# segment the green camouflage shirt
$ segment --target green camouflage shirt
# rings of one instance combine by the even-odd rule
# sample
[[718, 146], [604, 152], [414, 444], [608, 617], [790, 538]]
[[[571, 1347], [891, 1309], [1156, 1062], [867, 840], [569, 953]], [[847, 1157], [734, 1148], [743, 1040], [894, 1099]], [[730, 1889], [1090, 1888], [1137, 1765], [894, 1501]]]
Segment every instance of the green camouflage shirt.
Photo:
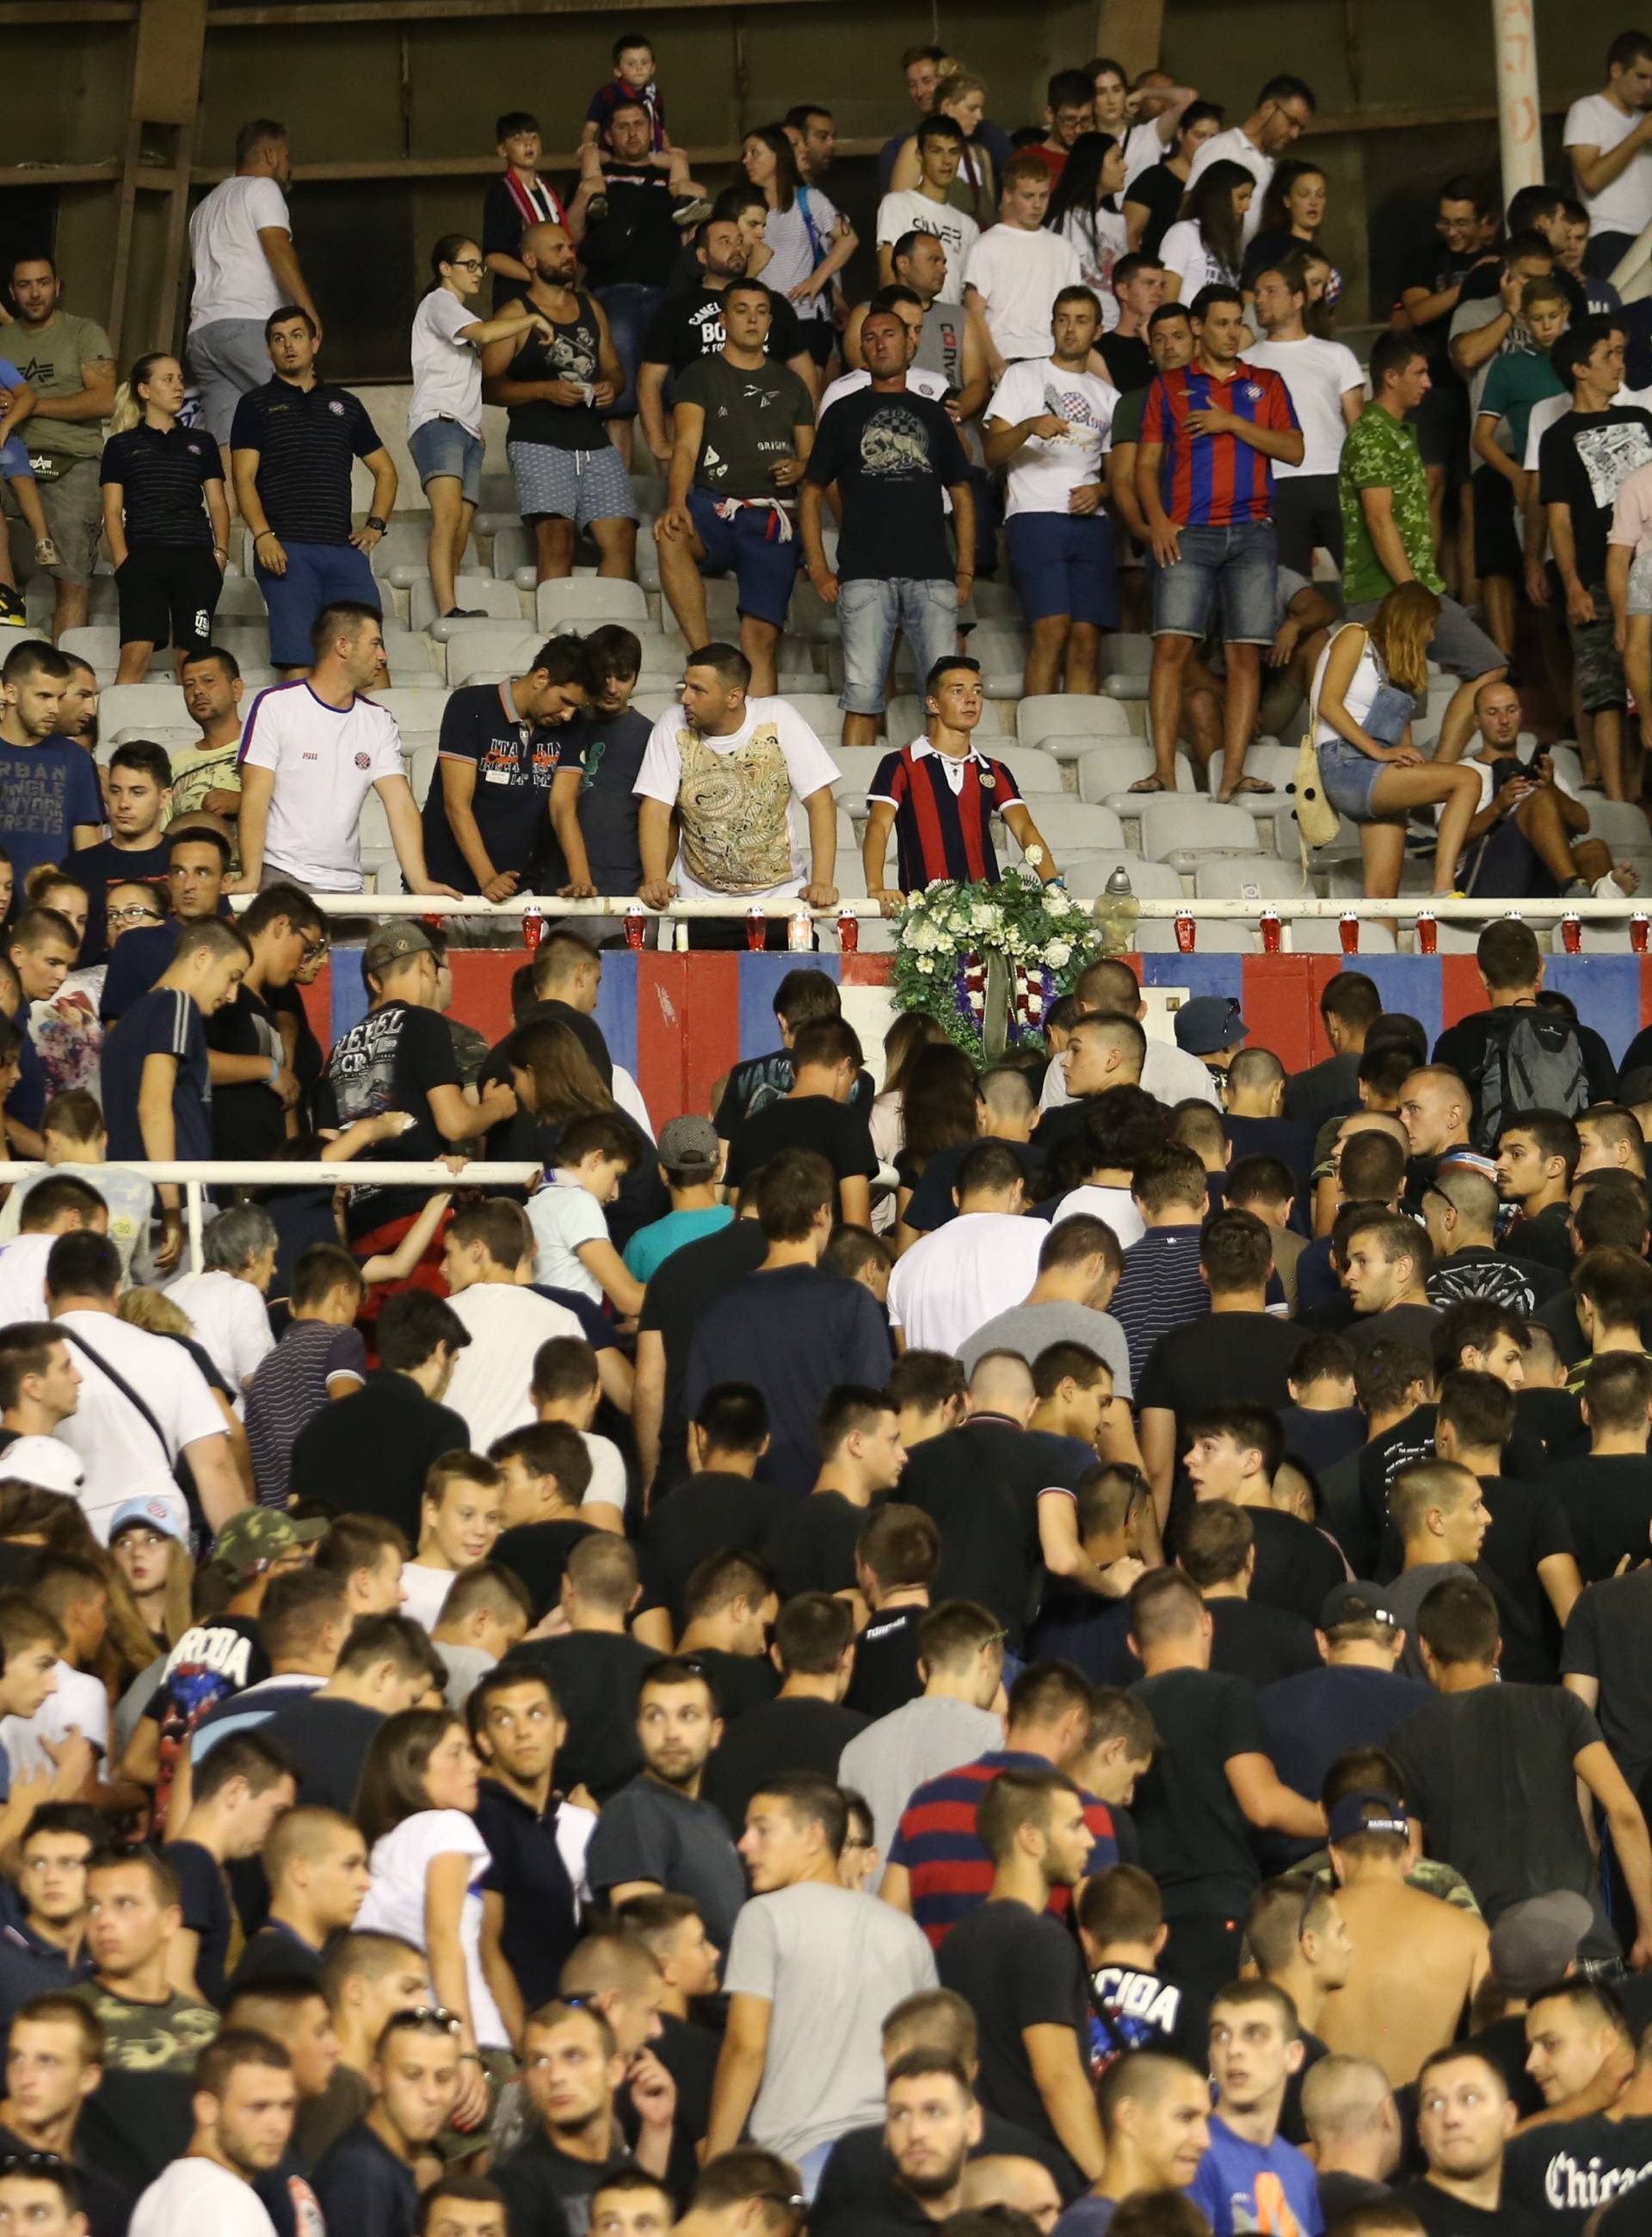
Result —
[[1392, 492], [1392, 519], [1416, 578], [1438, 596], [1445, 588], [1436, 565], [1426, 478], [1413, 427], [1373, 404], [1367, 406], [1348, 433], [1339, 466], [1339, 499], [1345, 543], [1345, 594], [1348, 607], [1383, 598], [1394, 585], [1372, 544], [1359, 495], [1364, 489], [1387, 487]]

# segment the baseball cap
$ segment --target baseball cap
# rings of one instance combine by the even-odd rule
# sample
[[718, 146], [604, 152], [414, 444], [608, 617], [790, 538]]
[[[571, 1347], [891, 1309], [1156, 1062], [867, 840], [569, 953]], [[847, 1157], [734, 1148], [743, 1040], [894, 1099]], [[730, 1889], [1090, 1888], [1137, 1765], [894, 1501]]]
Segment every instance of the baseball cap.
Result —
[[1526, 1997], [1563, 1978], [1577, 1955], [1579, 1946], [1593, 1923], [1594, 1913], [1588, 1900], [1575, 1891], [1557, 1891], [1517, 1903], [1503, 1912], [1491, 1930], [1490, 1950], [1493, 1974], [1499, 1984], [1515, 1996]]
[[1404, 1805], [1397, 1798], [1373, 1790], [1342, 1797], [1329, 1812], [1328, 1832], [1330, 1841], [1338, 1844], [1363, 1832], [1393, 1833], [1404, 1838], [1409, 1834], [1410, 1820]]
[[402, 920], [377, 927], [371, 934], [363, 950], [362, 968], [368, 973], [379, 973], [395, 962], [425, 953], [435, 954], [433, 944], [424, 927], [414, 920]]
[[110, 1544], [129, 1528], [147, 1527], [164, 1533], [187, 1547], [188, 1543], [188, 1524], [173, 1506], [162, 1499], [141, 1497], [126, 1500], [115, 1511], [110, 1520], [108, 1541]]
[[84, 1467], [79, 1456], [67, 1443], [45, 1435], [26, 1435], [17, 1437], [0, 1452], [0, 1479], [13, 1480], [59, 1494], [72, 1495], [82, 1488], [85, 1481]]
[[241, 1510], [230, 1518], [218, 1534], [212, 1558], [238, 1584], [247, 1582], [262, 1569], [298, 1546], [314, 1542], [324, 1535], [329, 1525], [322, 1519], [300, 1521], [274, 1508], [254, 1507]]
[[1240, 1006], [1236, 1000], [1217, 996], [1197, 996], [1181, 1005], [1174, 1013], [1175, 1038], [1180, 1049], [1200, 1056], [1235, 1047], [1247, 1038], [1250, 1029], [1240, 1013]]
[[709, 1173], [716, 1171], [721, 1146], [713, 1124], [704, 1117], [684, 1114], [668, 1122], [660, 1133], [657, 1145], [658, 1163], [673, 1171], [704, 1170]]
[[1338, 1623], [1366, 1620], [1383, 1621], [1396, 1630], [1404, 1627], [1387, 1607], [1387, 1596], [1383, 1587], [1368, 1580], [1346, 1580], [1332, 1588], [1322, 1605], [1318, 1619], [1319, 1629], [1328, 1630]]

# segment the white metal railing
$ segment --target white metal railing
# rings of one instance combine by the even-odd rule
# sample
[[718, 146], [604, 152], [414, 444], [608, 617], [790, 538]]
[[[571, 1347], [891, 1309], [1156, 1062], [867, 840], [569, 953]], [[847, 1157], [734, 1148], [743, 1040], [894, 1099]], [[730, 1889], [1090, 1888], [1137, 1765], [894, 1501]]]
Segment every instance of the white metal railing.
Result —
[[[210, 1187], [306, 1185], [324, 1182], [332, 1185], [423, 1186], [433, 1191], [463, 1186], [527, 1186], [541, 1170], [534, 1162], [472, 1162], [456, 1171], [440, 1161], [404, 1160], [230, 1160], [150, 1161], [120, 1159], [119, 1171], [182, 1189], [193, 1271], [203, 1270], [204, 1193]], [[0, 1184], [40, 1178], [43, 1169], [36, 1161], [0, 1160]]]

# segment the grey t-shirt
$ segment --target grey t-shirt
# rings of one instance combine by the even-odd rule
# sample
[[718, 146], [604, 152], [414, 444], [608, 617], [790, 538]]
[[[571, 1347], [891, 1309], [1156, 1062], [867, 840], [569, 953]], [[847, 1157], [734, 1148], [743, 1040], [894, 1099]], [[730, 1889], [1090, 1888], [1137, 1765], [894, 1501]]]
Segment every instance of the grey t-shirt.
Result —
[[1097, 1353], [1112, 1369], [1115, 1396], [1127, 1399], [1133, 1396], [1127, 1344], [1123, 1329], [1112, 1315], [1074, 1303], [1052, 1301], [1034, 1304], [1020, 1304], [1001, 1313], [975, 1330], [960, 1349], [959, 1356], [968, 1375], [985, 1353], [1002, 1349], [1021, 1354], [1030, 1364], [1041, 1351], [1058, 1343], [1077, 1343]]
[[885, 2099], [881, 2024], [903, 1997], [938, 1986], [934, 1957], [926, 1937], [912, 1920], [871, 1897], [812, 1881], [750, 1899], [739, 1914], [724, 1971], [726, 1992], [762, 1997], [771, 2008], [763, 2079], [748, 2122], [751, 2141], [792, 2161], [856, 2128], [882, 2122]]
[[591, 1890], [599, 1897], [615, 1885], [633, 1881], [652, 1881], [666, 1891], [691, 1897], [697, 1904], [711, 1940], [727, 1950], [737, 1913], [746, 1898], [746, 1874], [720, 1811], [713, 1805], [679, 1793], [644, 1772], [605, 1804], [589, 1850], [587, 1866]]
[[1417, 1646], [1417, 1620], [1423, 1600], [1436, 1585], [1457, 1577], [1475, 1581], [1475, 1570], [1460, 1562], [1427, 1563], [1403, 1572], [1384, 1588], [1384, 1603], [1405, 1631], [1405, 1642], [1398, 1667], [1402, 1674], [1426, 1682], [1428, 1677]]
[[737, 368], [720, 352], [691, 363], [677, 379], [675, 401], [698, 406], [705, 413], [700, 454], [695, 471], [695, 486], [719, 498], [785, 498], [788, 493], [775, 484], [770, 468], [796, 454], [795, 429], [813, 424], [813, 409], [803, 381], [785, 366], [769, 360], [757, 372]]
[[845, 1745], [838, 1767], [840, 1783], [862, 1794], [873, 1811], [876, 1846], [886, 1864], [901, 1815], [915, 1789], [923, 1783], [1002, 1746], [1002, 1722], [995, 1714], [954, 1698], [915, 1699], [874, 1722]]

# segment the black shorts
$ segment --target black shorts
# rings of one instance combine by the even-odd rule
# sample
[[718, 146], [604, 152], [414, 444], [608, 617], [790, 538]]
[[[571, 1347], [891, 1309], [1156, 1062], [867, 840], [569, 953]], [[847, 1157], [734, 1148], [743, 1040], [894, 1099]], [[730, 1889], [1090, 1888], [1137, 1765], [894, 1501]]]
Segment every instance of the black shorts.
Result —
[[1454, 486], [1467, 478], [1470, 421], [1467, 393], [1448, 364], [1438, 369], [1431, 369], [1433, 383], [1420, 404], [1405, 415], [1416, 431], [1421, 459], [1425, 467], [1444, 467], [1448, 484]]
[[208, 546], [129, 546], [127, 559], [116, 572], [121, 643], [148, 643], [161, 650], [171, 644], [181, 651], [201, 650], [209, 643], [222, 580], [213, 551]]
[[1523, 556], [1512, 485], [1493, 468], [1482, 465], [1476, 468], [1470, 477], [1473, 497], [1474, 551], [1477, 576], [1510, 578], [1518, 584], [1523, 577]]
[[836, 344], [837, 337], [835, 323], [830, 318], [803, 320], [801, 323], [804, 346], [817, 368], [823, 371]]

